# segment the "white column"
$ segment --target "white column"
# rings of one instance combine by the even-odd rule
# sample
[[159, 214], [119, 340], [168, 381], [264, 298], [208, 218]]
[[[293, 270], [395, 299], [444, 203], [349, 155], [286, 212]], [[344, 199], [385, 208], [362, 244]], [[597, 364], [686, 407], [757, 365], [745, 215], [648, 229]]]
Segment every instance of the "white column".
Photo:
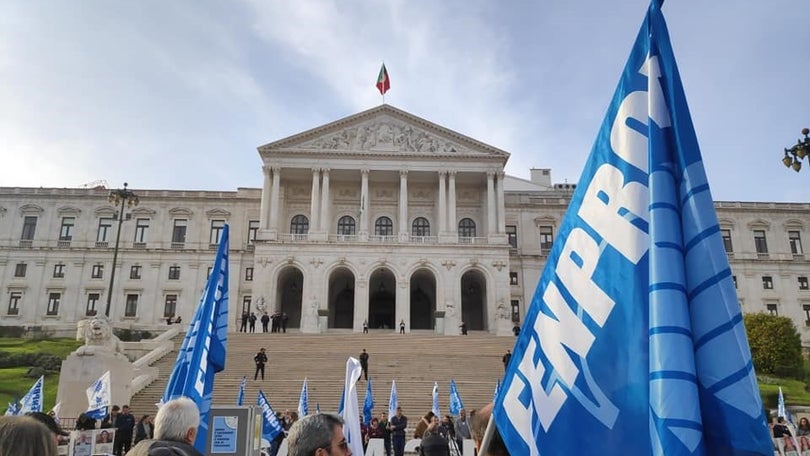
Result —
[[489, 235], [497, 234], [496, 223], [496, 206], [494, 184], [494, 179], [495, 173], [489, 170], [487, 173], [487, 231]]
[[438, 210], [439, 214], [439, 235], [445, 234], [447, 230], [447, 218], [446, 183], [446, 171], [439, 171], [439, 206]]
[[399, 207], [399, 239], [408, 239], [408, 199], [407, 178], [408, 170], [400, 170], [400, 184]]
[[364, 168], [361, 172], [361, 188], [360, 211], [360, 234], [367, 236], [369, 231], [369, 216], [370, 204], [368, 184], [369, 170]]
[[272, 182], [272, 187], [270, 209], [270, 214], [269, 229], [274, 231], [278, 230], [279, 209], [280, 199], [280, 181], [281, 167], [276, 166], [272, 168], [273, 175]]
[[320, 191], [320, 169], [314, 168], [312, 170], [312, 180], [311, 203], [311, 207], [310, 214], [311, 218], [310, 223], [311, 231], [317, 230], [320, 225], [319, 222], [319, 213]]
[[320, 231], [328, 234], [330, 230], [330, 210], [331, 206], [330, 199], [330, 185], [329, 174], [330, 170], [327, 168], [322, 170], [322, 186], [321, 193], [322, 193], [320, 205], [321, 213], [320, 222]]
[[497, 209], [498, 210], [497, 217], [497, 232], [501, 234], [505, 233], [505, 211], [504, 188], [504, 183], [505, 173], [501, 171], [497, 173], [497, 185], [496, 189]]
[[260, 229], [266, 229], [269, 225], [269, 213], [271, 196], [270, 193], [270, 167], [266, 165], [262, 167], [263, 175], [263, 184], [260, 207]]
[[456, 212], [456, 171], [448, 171], [449, 179], [449, 187], [448, 191], [449, 195], [448, 212], [448, 218], [449, 232], [457, 235], [458, 228], [458, 224]]

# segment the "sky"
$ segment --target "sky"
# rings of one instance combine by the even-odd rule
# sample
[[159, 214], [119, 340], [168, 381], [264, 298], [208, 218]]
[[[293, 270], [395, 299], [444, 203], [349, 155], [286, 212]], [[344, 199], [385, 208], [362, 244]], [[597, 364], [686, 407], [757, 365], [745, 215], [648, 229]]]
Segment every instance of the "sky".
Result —
[[[3, 0], [0, 11], [0, 186], [77, 187], [103, 179], [113, 188], [128, 182], [132, 189], [235, 190], [239, 187], [261, 187], [261, 163], [257, 147], [379, 105], [383, 101], [374, 85], [383, 60], [392, 81], [385, 103], [511, 153], [506, 173], [527, 179], [531, 168], [551, 168], [553, 182], [577, 182], [648, 6], [647, 0], [373, 0], [234, 0], [226, 2], [207, 0], [89, 0], [75, 1]], [[663, 8], [715, 201], [809, 201], [810, 197], [798, 191], [810, 182], [810, 168], [797, 173], [781, 164], [784, 148], [795, 144], [803, 127], [810, 127], [810, 3], [806, 0], [667, 0]]]

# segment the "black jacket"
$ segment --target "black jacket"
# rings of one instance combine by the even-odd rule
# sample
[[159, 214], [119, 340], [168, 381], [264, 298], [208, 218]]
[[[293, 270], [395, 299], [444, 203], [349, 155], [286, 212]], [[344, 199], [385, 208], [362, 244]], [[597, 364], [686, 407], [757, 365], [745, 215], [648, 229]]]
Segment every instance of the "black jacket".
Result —
[[144, 440], [140, 442], [127, 453], [127, 456], [204, 456], [192, 446], [184, 442], [169, 440]]

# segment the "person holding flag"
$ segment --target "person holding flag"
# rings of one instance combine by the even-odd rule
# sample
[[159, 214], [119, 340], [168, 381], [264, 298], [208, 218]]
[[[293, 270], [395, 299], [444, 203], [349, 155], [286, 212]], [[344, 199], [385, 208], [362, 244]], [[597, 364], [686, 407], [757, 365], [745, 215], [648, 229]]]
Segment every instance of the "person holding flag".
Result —
[[270, 454], [274, 454], [278, 450], [277, 443], [277, 439], [283, 432], [283, 427], [275, 412], [269, 403], [262, 390], [258, 390], [257, 404], [262, 410], [263, 421], [262, 428], [262, 439], [267, 440], [270, 444]]
[[[689, 111], [661, 9], [662, 0], [652, 0], [595, 143], [560, 228], [513, 351], [494, 410], [495, 422], [511, 454], [679, 454], [692, 455], [773, 454], [736, 292]], [[587, 428], [588, 439], [570, 437]], [[488, 431], [481, 445], [486, 451]]]

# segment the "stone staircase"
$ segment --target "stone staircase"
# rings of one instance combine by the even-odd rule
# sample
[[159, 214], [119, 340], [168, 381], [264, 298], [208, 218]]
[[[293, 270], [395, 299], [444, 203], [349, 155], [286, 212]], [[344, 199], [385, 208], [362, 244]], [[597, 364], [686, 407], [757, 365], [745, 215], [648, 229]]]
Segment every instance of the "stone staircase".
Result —
[[[470, 332], [469, 336], [437, 336], [427, 331], [401, 335], [388, 331], [358, 334], [336, 330], [327, 334], [314, 335], [291, 332], [285, 334], [229, 333], [226, 369], [216, 375], [212, 404], [235, 405], [242, 376], [248, 377], [244, 404], [255, 404], [257, 392], [261, 388], [276, 411], [296, 410], [304, 377], [308, 378], [310, 413], [314, 412], [317, 403], [324, 412], [336, 412], [343, 387], [346, 361], [349, 356], [357, 357], [364, 347], [370, 355], [369, 370], [372, 381], [376, 415], [387, 409], [392, 380], [396, 380], [399, 404], [412, 419], [422, 415], [431, 409], [433, 383], [438, 381], [441, 413], [448, 413], [450, 378], [454, 379], [466, 409], [478, 408], [491, 402], [496, 382], [503, 374], [502, 355], [514, 345], [514, 337], [498, 337], [485, 333]], [[155, 405], [164, 389], [182, 341], [182, 337], [175, 339], [176, 349], [154, 365], [159, 368], [159, 379], [134, 397], [130, 404], [135, 415], [155, 414]], [[268, 356], [265, 380], [253, 380], [254, 369], [253, 356], [263, 346]], [[366, 383], [361, 379], [358, 385], [358, 397], [361, 408], [365, 395]]]

